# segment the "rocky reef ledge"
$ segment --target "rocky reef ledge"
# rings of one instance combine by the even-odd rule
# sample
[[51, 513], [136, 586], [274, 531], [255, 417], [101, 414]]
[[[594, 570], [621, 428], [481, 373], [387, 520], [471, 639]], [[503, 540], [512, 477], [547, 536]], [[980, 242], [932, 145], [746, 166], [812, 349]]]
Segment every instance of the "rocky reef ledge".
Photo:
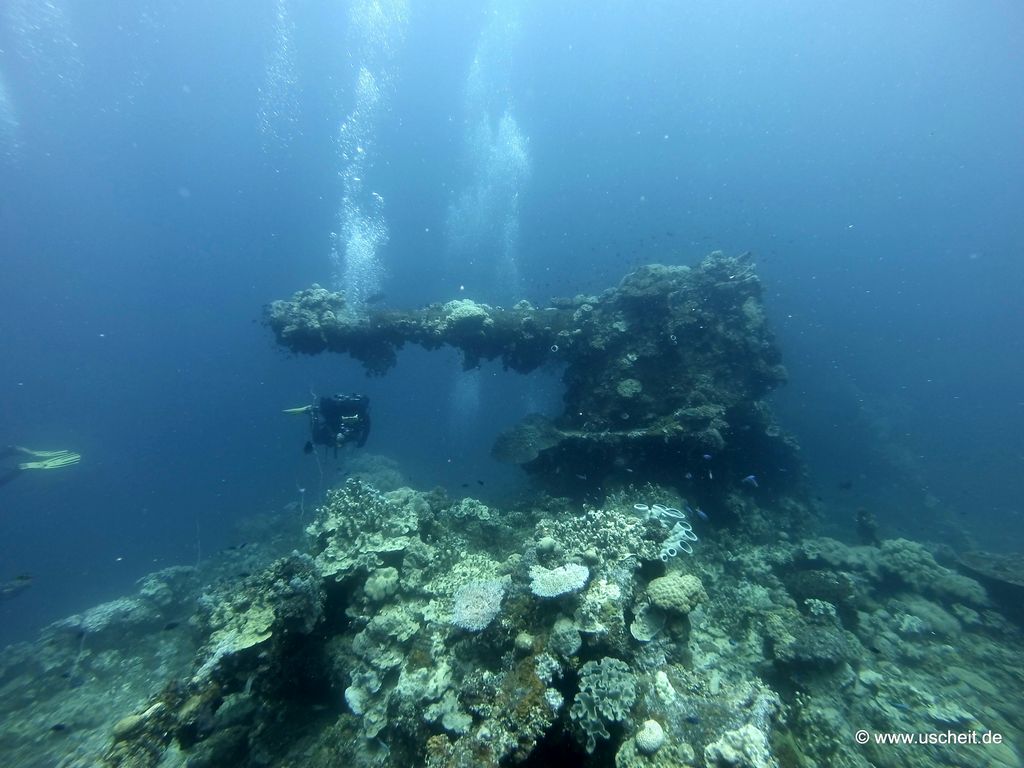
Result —
[[593, 487], [614, 476], [672, 482], [684, 475], [683, 466], [699, 466], [702, 456], [714, 456], [721, 477], [737, 480], [765, 468], [758, 478], [770, 484], [788, 482], [799, 470], [794, 443], [782, 434], [764, 398], [787, 378], [779, 350], [764, 317], [761, 283], [749, 255], [731, 256], [715, 251], [695, 267], [649, 264], [625, 276], [618, 286], [596, 295], [557, 299], [540, 308], [522, 300], [510, 308], [494, 307], [464, 298], [407, 311], [384, 309], [355, 312], [342, 294], [314, 286], [267, 306], [264, 319], [282, 346], [299, 354], [346, 353], [362, 362], [369, 374], [383, 374], [395, 364], [397, 351], [409, 342], [431, 350], [446, 345], [461, 349], [467, 370], [481, 361], [500, 358], [506, 368], [526, 374], [547, 363], [564, 363], [564, 410], [553, 420], [534, 414], [495, 441], [495, 457], [522, 465], [565, 492]]
[[[30, 768], [192, 768], [211, 767], [496, 768], [500, 766], [614, 766], [618, 768], [745, 768], [1019, 766], [1024, 680], [1020, 663], [1024, 639], [975, 580], [948, 567], [921, 543], [891, 538], [872, 546], [849, 546], [828, 538], [760, 542], [738, 532], [702, 528], [690, 554], [661, 558], [675, 524], [657, 511], [683, 508], [687, 500], [654, 485], [611, 496], [598, 507], [543, 497], [508, 508], [401, 487], [386, 492], [352, 478], [327, 498], [294, 551], [253, 546], [224, 552], [200, 568], [172, 568], [146, 577], [135, 594], [51, 625], [38, 641], [0, 652], [0, 756], [2, 764]], [[873, 733], [1000, 734], [1003, 743], [860, 744], [856, 731]]]

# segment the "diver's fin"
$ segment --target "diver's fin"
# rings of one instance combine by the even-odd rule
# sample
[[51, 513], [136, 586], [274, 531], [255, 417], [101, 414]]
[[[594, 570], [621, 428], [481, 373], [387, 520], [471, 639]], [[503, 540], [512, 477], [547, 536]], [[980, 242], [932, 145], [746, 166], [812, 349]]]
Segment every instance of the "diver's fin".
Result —
[[19, 446], [13, 446], [16, 451], [35, 458], [53, 458], [71, 454], [71, 452], [65, 449], [53, 451], [39, 451]]
[[68, 451], [50, 452], [52, 455], [40, 461], [26, 462], [19, 464], [19, 469], [26, 470], [43, 470], [56, 469], [77, 464], [81, 461], [81, 455]]
[[290, 414], [300, 414], [309, 412], [313, 406], [311, 405], [308, 405], [300, 407], [285, 409], [284, 408], [283, 413]]

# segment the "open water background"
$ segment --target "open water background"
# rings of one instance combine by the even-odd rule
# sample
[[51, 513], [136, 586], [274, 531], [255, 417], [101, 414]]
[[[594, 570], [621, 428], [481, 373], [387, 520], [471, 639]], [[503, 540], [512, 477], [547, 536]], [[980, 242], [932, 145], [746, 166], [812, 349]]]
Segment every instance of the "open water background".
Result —
[[496, 498], [517, 486], [517, 471], [494, 465], [487, 452], [495, 434], [531, 410], [558, 407], [557, 371], [525, 379], [491, 365], [465, 376], [454, 353], [406, 350], [388, 377], [368, 380], [351, 359], [288, 359], [258, 323], [262, 304], [317, 281], [405, 307], [462, 296], [495, 303], [601, 291], [638, 263], [694, 263], [710, 250], [753, 251], [792, 382], [775, 397], [781, 422], [800, 439], [832, 533], [850, 536], [855, 508], [872, 509], [886, 533], [952, 543], [1019, 552], [1024, 534], [1024, 142], [1024, 9], [1016, 2], [819, 3], [815, 2], [605, 2], [314, 2], [310, 0], [114, 2], [4, 0], [0, 19], [0, 442], [80, 451], [84, 461], [73, 469], [27, 475], [0, 490], [0, 581], [31, 572], [34, 586], [0, 606], [0, 643], [31, 637], [42, 624], [125, 592], [145, 572], [238, 543], [235, 522], [255, 513], [279, 509], [319, 483], [316, 465], [302, 455], [303, 425], [280, 409], [309, 402], [310, 392], [363, 391], [371, 395], [374, 429], [367, 449], [399, 460], [411, 483]]

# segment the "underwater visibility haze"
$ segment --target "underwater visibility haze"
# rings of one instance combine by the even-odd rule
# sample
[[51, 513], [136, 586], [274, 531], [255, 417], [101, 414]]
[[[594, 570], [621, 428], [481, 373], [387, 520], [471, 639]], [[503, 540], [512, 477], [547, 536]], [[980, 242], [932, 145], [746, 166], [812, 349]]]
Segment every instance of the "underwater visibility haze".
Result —
[[1013, 2], [613, 2], [310, 0], [111, 2], [5, 0], [0, 11], [0, 758], [2, 766], [665, 766], [779, 768], [1024, 764], [1024, 218], [1024, 8]]

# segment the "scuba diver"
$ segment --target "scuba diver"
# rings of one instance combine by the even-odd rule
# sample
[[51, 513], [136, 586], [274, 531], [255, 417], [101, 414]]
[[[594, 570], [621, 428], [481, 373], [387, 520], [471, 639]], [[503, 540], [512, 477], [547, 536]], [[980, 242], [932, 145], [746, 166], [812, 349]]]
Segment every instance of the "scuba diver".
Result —
[[0, 460], [12, 457], [26, 456], [35, 460], [29, 461], [23, 461], [5, 470], [0, 470], [0, 486], [6, 485], [25, 471], [58, 469], [76, 464], [81, 460], [81, 455], [67, 450], [47, 451], [37, 451], [18, 446], [8, 446], [0, 450]]
[[7, 582], [0, 582], [0, 601], [6, 600], [14, 597], [32, 585], [32, 576], [27, 574], [22, 574]]
[[322, 446], [333, 449], [335, 456], [339, 447], [349, 443], [355, 443], [359, 448], [364, 445], [369, 434], [370, 422], [368, 410], [369, 400], [368, 396], [356, 394], [337, 394], [317, 398], [313, 404], [296, 408], [286, 409], [284, 413], [309, 415], [311, 439], [305, 443], [304, 452], [308, 454], [313, 452], [316, 446]]

